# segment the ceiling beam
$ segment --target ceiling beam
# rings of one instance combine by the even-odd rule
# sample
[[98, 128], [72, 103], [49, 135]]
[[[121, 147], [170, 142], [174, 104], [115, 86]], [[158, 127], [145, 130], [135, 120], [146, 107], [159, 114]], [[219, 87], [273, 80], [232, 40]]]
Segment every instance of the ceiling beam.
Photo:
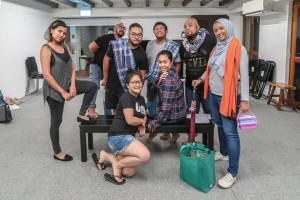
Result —
[[146, 7], [149, 7], [150, 5], [150, 0], [145, 0], [146, 2]]
[[164, 2], [164, 6], [168, 6], [171, 0], [165, 0]]
[[81, 0], [82, 3], [86, 5], [91, 7], [91, 8], [95, 7], [95, 3], [89, 0]]
[[107, 5], [107, 6], [112, 7], [113, 7], [113, 3], [109, 0], [103, 0], [101, 1]]
[[77, 4], [68, 0], [56, 0], [57, 2], [67, 5], [71, 7], [76, 8]]
[[200, 2], [200, 6], [204, 6], [209, 3], [213, 1], [214, 0], [204, 0]]
[[124, 0], [124, 1], [127, 6], [127, 7], [131, 7], [131, 1], [129, 0]]
[[189, 4], [192, 0], [185, 0], [182, 2], [182, 6], [185, 6]]
[[58, 8], [59, 6], [59, 4], [48, 0], [32, 0], [43, 4], [50, 6], [54, 8]]
[[219, 6], [223, 6], [234, 1], [235, 0], [223, 0], [219, 2]]

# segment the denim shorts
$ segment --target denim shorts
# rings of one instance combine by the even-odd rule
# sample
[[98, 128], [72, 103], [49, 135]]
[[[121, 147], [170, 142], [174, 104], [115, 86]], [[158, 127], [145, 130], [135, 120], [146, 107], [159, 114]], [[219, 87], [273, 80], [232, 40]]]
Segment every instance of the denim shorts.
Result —
[[127, 135], [129, 134], [125, 135], [109, 136], [107, 139], [108, 145], [113, 153], [116, 155], [120, 153], [126, 149], [135, 139], [136, 138], [131, 135]]

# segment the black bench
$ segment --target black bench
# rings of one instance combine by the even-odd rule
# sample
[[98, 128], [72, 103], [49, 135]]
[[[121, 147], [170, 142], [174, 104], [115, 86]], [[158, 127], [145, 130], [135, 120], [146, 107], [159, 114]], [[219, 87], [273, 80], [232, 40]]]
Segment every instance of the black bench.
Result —
[[[89, 149], [93, 149], [93, 133], [106, 133], [108, 132], [113, 119], [113, 115], [104, 116], [106, 115], [99, 115], [99, 119], [98, 117], [96, 124], [90, 125], [82, 123], [79, 125], [80, 131], [80, 137], [81, 157], [81, 161], [86, 163], [87, 159], [86, 133], [88, 137], [88, 147]], [[203, 133], [202, 136], [202, 140], [204, 145], [208, 147], [209, 149], [213, 150], [214, 142], [214, 125], [211, 121], [210, 123], [205, 123], [197, 124], [195, 125], [195, 129], [196, 133]], [[157, 133], [189, 133], [190, 131], [190, 119], [186, 119], [185, 123], [177, 124], [166, 124], [159, 126], [156, 130]]]

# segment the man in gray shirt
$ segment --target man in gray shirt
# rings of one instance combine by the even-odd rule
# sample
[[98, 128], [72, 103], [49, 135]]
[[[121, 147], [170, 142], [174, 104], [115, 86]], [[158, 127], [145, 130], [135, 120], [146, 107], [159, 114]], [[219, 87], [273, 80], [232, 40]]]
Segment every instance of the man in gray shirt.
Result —
[[[167, 38], [168, 29], [166, 24], [162, 22], [156, 22], [153, 28], [153, 32], [156, 38], [156, 39], [149, 41], [146, 48], [146, 51], [149, 64], [149, 68], [147, 90], [147, 104], [148, 114], [150, 117], [154, 117], [156, 113], [156, 99], [155, 86], [153, 83], [158, 80], [158, 74], [154, 75], [152, 72], [158, 69], [158, 65], [156, 59], [157, 59], [157, 55], [160, 51], [165, 50], [169, 50], [172, 54], [174, 62], [176, 72], [179, 74], [181, 66], [181, 59], [179, 53], [179, 44]], [[170, 133], [165, 133], [160, 137], [162, 140], [166, 140], [170, 138]], [[174, 134], [170, 142], [175, 142], [179, 138], [179, 134]]]

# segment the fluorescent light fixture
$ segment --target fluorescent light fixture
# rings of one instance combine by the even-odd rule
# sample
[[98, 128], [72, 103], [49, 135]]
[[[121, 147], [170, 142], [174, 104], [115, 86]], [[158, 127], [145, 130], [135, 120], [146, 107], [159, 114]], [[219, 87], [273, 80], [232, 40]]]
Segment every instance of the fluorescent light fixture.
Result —
[[81, 8], [80, 9], [80, 16], [91, 16], [91, 7], [83, 7]]

